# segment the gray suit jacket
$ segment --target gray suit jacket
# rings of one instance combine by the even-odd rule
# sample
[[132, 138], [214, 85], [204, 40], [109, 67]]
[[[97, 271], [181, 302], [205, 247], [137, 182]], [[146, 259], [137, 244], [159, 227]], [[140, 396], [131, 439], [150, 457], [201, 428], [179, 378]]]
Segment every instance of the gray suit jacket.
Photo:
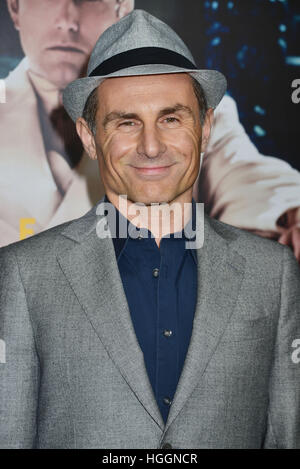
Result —
[[205, 216], [204, 224], [205, 244], [198, 251], [198, 295], [191, 341], [166, 426], [163, 421], [150, 384], [141, 351], [133, 327], [115, 256], [112, 239], [98, 239], [95, 228], [98, 218], [95, 207], [83, 217], [56, 227], [0, 250], [1, 311], [0, 338], [6, 343], [6, 361], [0, 364], [0, 448], [159, 448], [168, 442], [174, 448], [300, 448], [300, 365], [296, 359], [295, 340], [300, 338], [300, 277], [298, 265], [290, 249]]

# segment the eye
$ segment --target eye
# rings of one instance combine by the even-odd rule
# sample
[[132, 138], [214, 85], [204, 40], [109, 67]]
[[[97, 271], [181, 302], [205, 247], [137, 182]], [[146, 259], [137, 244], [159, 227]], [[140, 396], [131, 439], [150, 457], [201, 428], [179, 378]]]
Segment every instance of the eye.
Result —
[[128, 127], [133, 126], [135, 125], [135, 122], [131, 121], [126, 121], [124, 122], [123, 122], [119, 125], [124, 126], [130, 126]]
[[137, 129], [138, 127], [138, 123], [134, 121], [123, 121], [118, 124], [118, 129], [119, 127], [120, 131], [127, 132], [133, 131]]
[[174, 116], [166, 116], [168, 117], [163, 117], [161, 121], [161, 125], [165, 126], [167, 128], [172, 128], [170, 129], [177, 128], [180, 124], [180, 119]]
[[180, 121], [176, 118], [174, 117], [173, 117], [168, 117], [164, 119], [167, 123], [175, 123]]
[[79, 5], [83, 3], [94, 2], [101, 2], [104, 0], [74, 0], [74, 3]]

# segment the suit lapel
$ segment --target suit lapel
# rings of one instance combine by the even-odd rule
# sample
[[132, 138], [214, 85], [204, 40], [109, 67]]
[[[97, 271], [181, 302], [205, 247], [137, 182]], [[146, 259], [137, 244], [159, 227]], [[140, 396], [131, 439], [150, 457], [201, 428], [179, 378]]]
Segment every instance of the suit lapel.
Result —
[[213, 226], [214, 221], [205, 215], [204, 222], [204, 243], [202, 248], [197, 250], [198, 268], [198, 284], [197, 301], [191, 338], [184, 365], [168, 417], [165, 429], [165, 433], [182, 408], [192, 392], [201, 379], [210, 360], [216, 349], [229, 320], [233, 312], [242, 281], [244, 270], [245, 258], [232, 249], [227, 240], [216, 232]]
[[96, 233], [95, 208], [93, 208], [88, 215], [69, 225], [64, 234], [76, 240], [84, 238], [80, 243], [76, 243], [70, 250], [60, 254], [57, 259], [87, 317], [109, 355], [136, 396], [147, 411], [160, 428], [164, 429], [164, 423], [157, 404], [145, 366], [143, 353], [138, 343], [132, 322], [115, 255], [112, 239], [99, 239]]
[[70, 250], [65, 251], [58, 256], [58, 261], [86, 315], [114, 363], [138, 399], [159, 427], [166, 432], [182, 408], [202, 376], [219, 342], [234, 309], [243, 276], [245, 259], [230, 247], [229, 242], [214, 229], [213, 221], [205, 215], [204, 222], [204, 246], [197, 250], [198, 264], [198, 295], [191, 339], [184, 365], [167, 421], [165, 426], [151, 386], [145, 366], [143, 354], [137, 340], [119, 272], [112, 239], [99, 239], [96, 234], [96, 223], [102, 218], [96, 216], [96, 206], [87, 215], [69, 225], [62, 234], [76, 241]]
[[32, 218], [36, 219], [35, 232], [39, 231], [46, 225], [47, 221], [58, 205], [60, 198], [49, 167], [40, 126], [37, 99], [32, 85], [27, 74], [28, 62], [25, 57], [16, 68], [9, 75], [6, 80], [7, 90], [7, 102], [5, 106], [6, 112], [0, 115], [1, 135], [1, 144], [4, 151], [0, 163], [0, 194], [8, 204], [6, 220], [19, 231], [19, 218]]

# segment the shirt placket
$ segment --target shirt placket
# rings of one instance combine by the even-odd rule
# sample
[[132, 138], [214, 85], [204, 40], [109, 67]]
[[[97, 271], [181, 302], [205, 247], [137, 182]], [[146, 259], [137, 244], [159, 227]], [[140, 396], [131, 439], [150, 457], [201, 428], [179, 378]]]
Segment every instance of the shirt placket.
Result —
[[[163, 418], [166, 421], [176, 388], [178, 380], [179, 368], [179, 349], [178, 310], [178, 292], [175, 285], [176, 278], [182, 258], [177, 246], [174, 245], [172, 240], [165, 239], [161, 244], [160, 250], [161, 258], [159, 270], [157, 296], [157, 342], [156, 361], [156, 397], [160, 407]], [[177, 248], [175, 253], [174, 248]]]

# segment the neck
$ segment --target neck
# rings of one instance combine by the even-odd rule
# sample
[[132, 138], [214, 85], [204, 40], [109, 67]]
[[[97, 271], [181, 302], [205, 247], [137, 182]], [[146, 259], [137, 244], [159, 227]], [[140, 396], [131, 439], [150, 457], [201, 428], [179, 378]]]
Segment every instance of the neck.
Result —
[[152, 233], [159, 248], [162, 237], [172, 233], [181, 232], [191, 217], [192, 213], [192, 188], [185, 193], [180, 195], [170, 202], [154, 203], [147, 205], [129, 200], [126, 195], [120, 196], [107, 192], [107, 196], [112, 204], [137, 228], [146, 228]]
[[27, 73], [35, 90], [37, 94], [40, 98], [46, 111], [48, 115], [55, 109], [62, 105], [62, 91], [54, 84], [42, 76], [32, 71], [30, 68]]

